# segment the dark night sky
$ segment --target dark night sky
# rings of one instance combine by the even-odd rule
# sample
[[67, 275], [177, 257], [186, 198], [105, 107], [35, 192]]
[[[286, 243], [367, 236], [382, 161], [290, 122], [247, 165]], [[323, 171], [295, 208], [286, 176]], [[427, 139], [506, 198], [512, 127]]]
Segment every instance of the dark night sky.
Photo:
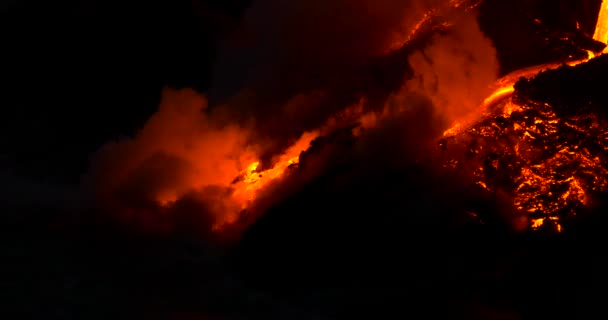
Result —
[[[583, 308], [598, 306], [602, 296], [588, 293], [600, 286], [603, 265], [595, 251], [601, 250], [601, 224], [593, 221], [581, 228], [591, 233], [576, 242], [514, 235], [498, 222], [486, 228], [461, 222], [465, 229], [453, 230], [442, 214], [409, 218], [398, 216], [396, 208], [371, 205], [409, 192], [399, 179], [416, 181], [427, 172], [381, 172], [369, 180], [358, 181], [337, 193], [325, 193], [324, 178], [305, 186], [301, 193], [273, 209], [248, 232], [242, 245], [228, 255], [198, 238], [144, 239], [99, 220], [58, 233], [71, 219], [56, 219], [61, 213], [45, 207], [43, 203], [22, 209], [6, 205], [5, 216], [9, 244], [1, 249], [9, 254], [9, 305], [31, 319], [258, 319], [291, 319], [350, 318], [359, 316], [382, 319], [398, 314], [475, 319], [527, 319], [560, 314], [559, 306], [578, 315], [579, 307], [566, 307], [574, 299]], [[51, 198], [76, 185], [88, 166], [90, 155], [106, 142], [135, 134], [157, 108], [162, 87], [191, 87], [203, 92], [213, 86], [212, 68], [219, 41], [236, 26], [251, 0], [65, 1], [60, 3], [14, 0], [0, 5], [1, 80], [0, 186], [7, 204], [15, 197], [27, 202], [32, 189]], [[497, 48], [503, 74], [528, 65], [562, 59], [581, 52], [558, 49], [542, 40], [547, 34], [533, 22], [536, 17], [555, 32], [575, 32], [576, 21], [581, 21], [583, 32], [590, 33], [595, 22], [589, 8], [596, 8], [598, 1], [486, 0], [481, 6], [480, 24]], [[424, 192], [433, 186], [423, 186], [407, 199], [419, 199], [424, 207], [415, 212], [449, 212], [452, 198], [437, 199]], [[369, 220], [369, 212], [388, 212], [384, 220]], [[579, 297], [563, 286], [585, 293]], [[418, 224], [404, 232], [401, 225]], [[382, 183], [388, 186], [380, 191], [373, 187]], [[548, 314], [539, 305], [551, 305]], [[368, 199], [346, 205], [352, 199]], [[365, 225], [367, 234], [358, 232]]]

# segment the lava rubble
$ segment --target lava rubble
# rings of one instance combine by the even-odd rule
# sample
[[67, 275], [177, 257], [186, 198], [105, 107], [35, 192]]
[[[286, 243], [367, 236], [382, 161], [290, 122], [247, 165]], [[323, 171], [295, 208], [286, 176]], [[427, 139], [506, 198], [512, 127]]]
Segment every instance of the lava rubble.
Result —
[[454, 170], [466, 170], [475, 183], [489, 193], [504, 192], [510, 196], [515, 211], [527, 218], [529, 227], [537, 229], [544, 224], [552, 226], [556, 231], [562, 231], [562, 225], [592, 204], [594, 197], [608, 191], [608, 124], [606, 116], [607, 99], [601, 87], [603, 74], [608, 70], [608, 56], [602, 56], [575, 67], [563, 66], [555, 70], [543, 72], [531, 79], [522, 78], [516, 83], [513, 95], [504, 98], [488, 108], [480, 120], [445, 137], [440, 142], [444, 166]]

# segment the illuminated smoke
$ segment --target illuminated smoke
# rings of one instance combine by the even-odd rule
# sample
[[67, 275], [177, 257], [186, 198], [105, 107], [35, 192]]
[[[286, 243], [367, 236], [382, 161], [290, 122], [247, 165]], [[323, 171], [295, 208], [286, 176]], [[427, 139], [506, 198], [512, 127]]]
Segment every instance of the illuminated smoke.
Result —
[[[238, 116], [248, 119], [252, 116], [260, 124], [256, 133], [264, 138], [276, 139], [280, 137], [295, 138], [305, 131], [313, 130], [323, 125], [331, 116], [359, 102], [362, 97], [368, 98], [367, 109], [381, 108], [389, 95], [400, 88], [408, 73], [407, 56], [389, 57], [413, 39], [413, 35], [429, 29], [427, 24], [437, 24], [456, 19], [468, 8], [465, 1], [428, 0], [424, 1], [381, 0], [372, 2], [360, 0], [308, 1], [287, 1], [268, 0], [256, 2], [246, 15], [241, 31], [228, 40], [220, 52], [215, 69], [214, 87], [209, 94], [211, 103], [225, 105]], [[460, 53], [456, 52], [441, 58], [451, 60]], [[297, 107], [284, 108], [288, 103], [292, 105], [296, 96]], [[285, 143], [276, 142], [279, 147], [286, 147]], [[482, 43], [479, 52], [484, 52], [485, 48]], [[488, 56], [494, 56], [493, 50]]]
[[[90, 179], [101, 204], [113, 210], [120, 210], [128, 206], [140, 207], [171, 204], [187, 193], [212, 187], [228, 188], [235, 177], [256, 159], [253, 147], [247, 147], [248, 130], [235, 124], [222, 125], [220, 121], [205, 112], [207, 106], [205, 98], [191, 90], [176, 91], [172, 90], [165, 90], [158, 112], [152, 116], [135, 138], [108, 144], [98, 153]], [[220, 203], [226, 201], [222, 207], [235, 207], [239, 205], [229, 197], [219, 197], [210, 213], [213, 219], [221, 222], [232, 217], [224, 215], [226, 208], [218, 208]]]
[[[129, 223], [142, 223], [152, 229], [170, 232], [184, 227], [203, 234], [212, 231], [236, 232], [279, 201], [297, 191], [299, 186], [321, 174], [333, 153], [330, 149], [324, 157], [309, 156], [305, 166], [298, 168], [301, 153], [307, 150], [314, 139], [345, 126], [361, 123], [363, 142], [371, 136], [390, 140], [412, 159], [451, 123], [470, 113], [486, 96], [498, 69], [494, 49], [478, 28], [474, 10], [464, 1], [409, 1], [383, 0], [378, 2], [341, 0], [328, 3], [324, 1], [256, 1], [243, 23], [242, 30], [226, 43], [218, 61], [215, 87], [206, 96], [190, 90], [164, 90], [160, 108], [133, 139], [110, 143], [98, 152], [86, 181], [101, 206]], [[430, 31], [426, 40], [416, 44], [411, 42], [421, 30]], [[441, 33], [433, 35], [434, 25], [440, 25]], [[366, 154], [355, 152], [353, 156], [367, 158]], [[373, 134], [374, 130], [391, 134]], [[358, 149], [366, 150], [365, 141]]]
[[481, 32], [476, 21], [468, 16], [458, 17], [452, 29], [445, 36], [437, 37], [430, 46], [415, 53], [409, 59], [410, 63], [415, 71], [414, 78], [407, 83], [406, 87], [408, 91], [419, 92], [430, 98], [438, 114], [450, 123], [457, 121], [477, 110], [479, 106], [490, 93], [492, 89], [489, 85], [496, 81], [498, 74], [499, 66], [493, 45], [489, 39]]

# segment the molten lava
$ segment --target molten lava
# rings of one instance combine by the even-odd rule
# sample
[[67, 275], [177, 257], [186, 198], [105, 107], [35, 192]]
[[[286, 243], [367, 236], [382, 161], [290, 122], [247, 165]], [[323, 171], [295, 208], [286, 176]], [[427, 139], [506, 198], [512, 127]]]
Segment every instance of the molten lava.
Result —
[[[415, 72], [412, 80], [403, 84], [403, 92], [394, 92], [382, 110], [368, 111], [366, 95], [360, 97], [361, 102], [350, 108], [345, 107], [327, 120], [326, 126], [335, 127], [359, 123], [359, 129], [372, 128], [387, 118], [412, 106], [412, 101], [406, 101], [412, 92], [428, 97], [436, 112], [445, 117], [445, 121], [460, 120], [443, 134], [449, 150], [448, 166], [455, 168], [463, 165], [462, 157], [452, 153], [453, 144], [464, 147], [466, 160], [476, 165], [471, 174], [480, 187], [490, 192], [505, 191], [512, 195], [514, 208], [530, 217], [530, 227], [537, 228], [549, 221], [557, 225], [559, 231], [561, 218], [576, 214], [578, 208], [587, 204], [592, 192], [608, 191], [608, 156], [602, 154], [608, 150], [608, 136], [602, 129], [606, 124], [590, 114], [561, 115], [551, 105], [519, 100], [514, 97], [514, 84], [522, 77], [532, 77], [540, 72], [560, 67], [563, 63], [552, 63], [519, 70], [499, 79], [491, 89], [487, 84], [496, 79], [493, 58], [489, 59], [483, 48], [494, 48], [479, 30], [475, 20], [475, 25], [464, 24], [447, 40], [432, 39], [428, 47], [409, 56], [409, 64]], [[104, 199], [110, 199], [117, 193], [125, 193], [134, 198], [151, 200], [168, 212], [178, 202], [194, 193], [201, 197], [213, 217], [213, 230], [217, 231], [238, 221], [246, 211], [254, 210], [261, 191], [287, 175], [289, 169], [298, 165], [300, 154], [309, 148], [312, 140], [331, 129], [322, 127], [303, 134], [297, 141], [274, 158], [270, 167], [261, 167], [258, 144], [251, 141], [250, 129], [235, 125], [224, 125], [206, 110], [206, 99], [190, 94], [177, 94], [176, 102], [169, 99], [135, 139], [112, 147], [104, 163], [113, 169], [100, 170]], [[448, 28], [455, 9], [469, 10], [477, 6], [480, 1], [452, 0], [425, 12], [416, 19], [404, 19], [403, 30], [388, 39], [378, 51], [385, 54], [406, 46], [422, 30], [439, 26]], [[604, 43], [608, 42], [608, 3], [604, 2], [599, 13], [594, 39]], [[461, 116], [481, 104], [481, 108], [473, 116]], [[589, 59], [567, 62], [571, 66], [583, 63]], [[462, 47], [475, 48], [467, 52]], [[350, 121], [336, 121], [344, 117]], [[483, 99], [493, 88], [493, 93]]]
[[231, 185], [233, 190], [232, 197], [239, 207], [238, 211], [224, 212], [224, 219], [216, 223], [213, 227], [213, 231], [221, 231], [225, 226], [233, 224], [241, 218], [242, 211], [249, 209], [251, 204], [255, 201], [258, 191], [267, 186], [272, 182], [283, 176], [288, 169], [299, 163], [299, 157], [301, 153], [309, 148], [312, 141], [320, 135], [316, 132], [306, 132], [291, 146], [287, 149], [276, 159], [273, 167], [265, 170], [259, 170], [260, 163], [259, 160], [252, 163], [235, 178]]
[[282, 176], [288, 168], [298, 163], [300, 154], [309, 148], [311, 141], [320, 135], [316, 132], [306, 132], [299, 140], [286, 150], [283, 154], [279, 156], [275, 164], [272, 168], [262, 171], [258, 170], [260, 162], [258, 161], [252, 163], [234, 180], [233, 185], [235, 189], [234, 194], [241, 204], [242, 209], [246, 209], [249, 203], [254, 200], [257, 192], [272, 181]]
[[[362, 97], [359, 102], [331, 116], [324, 126], [314, 131], [303, 134], [300, 139], [276, 158], [271, 168], [260, 170], [260, 160], [255, 160], [249, 163], [246, 168], [239, 173], [230, 186], [233, 191], [231, 196], [238, 204], [240, 210], [254, 210], [254, 203], [260, 191], [276, 180], [283, 176], [292, 167], [298, 164], [300, 153], [308, 149], [311, 141], [318, 137], [321, 132], [331, 132], [336, 129], [358, 123], [359, 127], [354, 132], [355, 136], [360, 129], [374, 127], [381, 120], [391, 116], [395, 112], [388, 112], [384, 110], [377, 112], [366, 112], [365, 107], [367, 100]], [[427, 11], [413, 24], [404, 25], [404, 33], [396, 33], [390, 40], [384, 53], [388, 53], [402, 48], [426, 28], [445, 27], [449, 26], [448, 22], [444, 21], [442, 17], [446, 16], [457, 9], [466, 11], [475, 8], [481, 1], [461, 0], [449, 0]], [[217, 230], [223, 225], [228, 225], [235, 222], [242, 213], [229, 213], [229, 219], [224, 219], [223, 223], [213, 227]], [[414, 21], [404, 19], [409, 23]], [[453, 52], [449, 55], [453, 59]]]
[[[595, 31], [593, 37], [594, 40], [607, 44], [608, 44], [608, 1], [602, 1], [602, 2], [597, 22]], [[608, 47], [604, 49], [604, 53], [608, 52]]]
[[575, 215], [578, 208], [588, 204], [589, 193], [608, 191], [608, 159], [605, 154], [608, 149], [608, 133], [605, 129], [608, 124], [603, 122], [595, 114], [582, 110], [572, 115], [559, 113], [551, 104], [533, 102], [513, 97], [497, 105], [486, 118], [462, 131], [447, 138], [447, 145], [461, 145], [466, 151], [465, 158], [479, 165], [472, 172], [477, 184], [492, 193], [500, 189], [512, 195], [515, 208], [520, 212], [529, 215], [532, 228], [538, 228], [546, 218], [555, 222], [561, 231], [559, 222], [562, 218]]
[[[608, 136], [602, 128], [606, 126], [591, 114], [566, 117], [559, 117], [551, 105], [516, 100], [513, 96], [515, 83], [523, 77], [530, 78], [544, 71], [555, 69], [563, 65], [576, 66], [590, 59], [572, 61], [544, 64], [515, 71], [500, 79], [494, 84], [493, 93], [484, 100], [480, 110], [474, 118], [462, 119], [442, 134], [449, 144], [465, 144], [468, 158], [474, 158], [481, 163], [473, 172], [477, 184], [488, 191], [505, 190], [512, 194], [515, 208], [530, 217], [531, 227], [536, 230], [547, 221], [554, 223], [558, 231], [562, 230], [560, 219], [576, 214], [576, 209], [587, 204], [589, 192], [608, 191], [608, 164], [602, 152], [608, 150]], [[256, 193], [271, 181], [279, 177], [292, 165], [298, 162], [298, 156], [318, 134], [306, 134], [280, 157], [273, 168], [258, 173], [259, 162], [252, 162], [234, 182], [235, 194], [244, 209], [255, 199]], [[432, 21], [441, 9], [427, 11], [406, 36], [399, 35], [391, 44], [389, 50], [395, 50], [407, 44], [417, 32]], [[596, 41], [608, 43], [608, 3], [603, 2], [599, 13], [594, 37]], [[448, 7], [457, 8], [463, 5], [473, 8], [479, 3], [453, 0], [448, 3]], [[364, 123], [371, 115], [375, 123], [379, 114], [365, 114], [360, 118]], [[458, 161], [449, 158], [450, 167], [458, 166]]]
[[[521, 78], [530, 78], [544, 71], [555, 69], [565, 64], [575, 66], [586, 62], [590, 59], [560, 63], [551, 63], [518, 70], [502, 78], [495, 83], [493, 92], [480, 107], [481, 120], [457, 123], [444, 132], [440, 145], [445, 149], [447, 145], [458, 146], [466, 150], [465, 159], [478, 165], [471, 169], [477, 185], [489, 192], [505, 191], [512, 196], [515, 209], [529, 217], [530, 227], [535, 230], [549, 222], [553, 224], [558, 232], [562, 232], [561, 219], [576, 215], [578, 209], [588, 204], [591, 193], [608, 191], [608, 133], [605, 129], [608, 124], [584, 108], [573, 114], [561, 114], [550, 104], [530, 101], [513, 96], [515, 83]], [[602, 2], [593, 39], [608, 44], [608, 2]], [[455, 168], [464, 167], [451, 153], [445, 161], [445, 167]], [[590, 58], [594, 57], [595, 53], [590, 53]]]

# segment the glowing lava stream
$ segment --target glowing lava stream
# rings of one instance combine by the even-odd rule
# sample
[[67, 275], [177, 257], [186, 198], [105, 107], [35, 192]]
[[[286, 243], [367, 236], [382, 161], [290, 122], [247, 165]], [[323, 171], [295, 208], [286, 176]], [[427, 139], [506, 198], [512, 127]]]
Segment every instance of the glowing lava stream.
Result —
[[[575, 66], [586, 62], [590, 59], [583, 59], [568, 62], [550, 63], [535, 66], [517, 70], [497, 80], [492, 86], [494, 89], [493, 93], [484, 100], [479, 110], [482, 114], [487, 111], [488, 108], [500, 101], [511, 96], [514, 91], [514, 84], [521, 78], [530, 78], [537, 75], [538, 73], [549, 70], [556, 69], [564, 65]], [[444, 132], [444, 137], [450, 136], [460, 132], [461, 129], [466, 128], [468, 123], [465, 124], [458, 122], [449, 129]]]
[[[280, 157], [273, 168], [258, 172], [259, 161], [252, 162], [239, 176], [233, 186], [235, 190], [233, 195], [241, 205], [241, 209], [246, 209], [254, 200], [259, 190], [266, 186], [272, 181], [282, 176], [288, 167], [299, 162], [299, 154], [308, 149], [310, 142], [319, 136], [317, 132], [306, 133]], [[509, 98], [514, 91], [514, 85], [521, 77], [530, 78], [541, 72], [557, 68], [563, 65], [575, 66], [586, 62], [596, 54], [590, 54], [590, 58], [568, 62], [550, 63], [518, 70], [503, 77], [494, 83], [494, 92], [484, 100], [479, 110], [482, 115], [486, 115], [489, 108], [504, 99]], [[608, 44], [608, 1], [602, 3], [593, 39]], [[473, 121], [466, 122], [462, 121], [456, 123], [449, 129], [444, 132], [444, 137], [456, 135], [470, 126]], [[408, 36], [406, 42], [434, 15], [432, 11], [423, 17], [414, 27], [414, 31]], [[462, 5], [465, 1], [454, 1], [450, 3], [454, 8]], [[535, 228], [542, 225], [542, 219], [538, 219], [533, 222]], [[607, 47], [604, 52], [608, 51]], [[509, 112], [513, 110], [505, 110]]]
[[[492, 94], [486, 98], [480, 108], [481, 113], [486, 112], [488, 107], [493, 105], [501, 100], [510, 96], [514, 91], [514, 85], [521, 77], [528, 78], [532, 77], [541, 72], [557, 68], [565, 64], [569, 66], [575, 66], [586, 62], [597, 55], [590, 51], [589, 58], [575, 61], [544, 64], [517, 70], [507, 75], [496, 81], [493, 85], [494, 90]], [[602, 1], [593, 38], [595, 40], [608, 45], [608, 1]], [[458, 133], [470, 123], [465, 123], [457, 122], [449, 129], [444, 132], [444, 137], [451, 136]], [[608, 46], [604, 49], [603, 53], [608, 53]]]
[[313, 131], [304, 133], [297, 142], [290, 147], [277, 159], [276, 163], [272, 168], [262, 171], [258, 171], [260, 162], [256, 161], [250, 164], [236, 179], [234, 185], [235, 190], [233, 195], [241, 204], [241, 209], [247, 209], [247, 207], [255, 198], [257, 192], [261, 189], [266, 186], [272, 181], [282, 176], [289, 167], [299, 162], [300, 153], [308, 149], [312, 141], [319, 136], [318, 132]]
[[[467, 170], [475, 180], [475, 184], [490, 192], [505, 191], [513, 198], [513, 208], [529, 221], [528, 227], [535, 230], [546, 224], [551, 224], [558, 232], [562, 231], [560, 218], [575, 216], [579, 207], [589, 204], [589, 192], [599, 191], [604, 192], [608, 191], [608, 175], [607, 164], [604, 160], [602, 151], [608, 150], [607, 141], [606, 123], [592, 113], [568, 115], [557, 112], [550, 104], [531, 101], [514, 101], [509, 93], [501, 93], [486, 106], [490, 112], [474, 123], [454, 128], [444, 140], [443, 146], [454, 144], [458, 146], [452, 150], [466, 150], [467, 163], [460, 164], [458, 151], [448, 152], [444, 167]], [[471, 163], [474, 168], [467, 168]]]
[[[546, 223], [553, 223], [559, 233], [562, 229], [558, 216], [554, 215], [559, 209], [565, 208], [570, 201], [586, 204], [586, 195], [579, 179], [574, 176], [556, 182], [556, 173], [552, 171], [552, 161], [558, 164], [575, 163], [570, 157], [576, 158], [583, 171], [589, 168], [601, 168], [591, 176], [595, 177], [593, 188], [603, 188], [605, 170], [599, 162], [599, 157], [590, 157], [588, 150], [584, 149], [577, 151], [578, 146], [573, 146], [575, 152], [565, 148], [560, 151], [546, 163], [527, 163], [528, 167], [524, 167], [518, 178], [520, 182], [515, 195], [515, 204], [518, 209], [532, 213], [544, 213], [545, 218], [532, 218], [529, 225], [533, 230], [537, 230]], [[497, 111], [494, 107], [502, 102], [506, 102], [498, 112], [502, 112], [502, 118], [511, 121], [509, 117], [514, 112], [524, 113], [529, 112], [530, 105], [525, 109], [507, 100], [511, 97], [514, 90], [514, 85], [521, 77], [530, 78], [543, 71], [555, 69], [563, 65], [575, 66], [586, 62], [597, 55], [590, 51], [589, 58], [565, 63], [551, 63], [518, 70], [507, 75], [495, 82], [493, 93], [483, 101], [477, 113], [467, 121], [459, 121], [443, 133], [444, 138], [448, 138], [463, 134], [469, 130], [475, 134], [487, 137], [496, 135], [491, 130], [495, 128], [482, 123], [489, 121], [496, 126], [492, 113]], [[529, 127], [515, 122], [510, 130], [523, 132], [524, 136], [522, 141], [528, 139], [535, 139], [542, 136], [543, 132], [537, 128], [536, 124], [544, 126], [546, 134], [558, 132], [556, 125], [561, 120], [539, 118]], [[603, 1], [600, 10], [593, 39], [608, 44], [608, 1]], [[555, 196], [551, 188], [561, 184], [568, 185], [568, 190], [557, 199], [553, 206], [545, 207], [546, 197]], [[515, 156], [521, 157], [519, 143], [514, 148]], [[489, 191], [484, 181], [477, 182]], [[543, 168], [551, 174], [548, 176], [543, 175]], [[575, 123], [576, 118], [566, 120]], [[555, 115], [553, 110], [545, 113]], [[536, 137], [529, 133], [534, 130]], [[603, 52], [608, 53], [608, 46]], [[573, 129], [581, 129], [573, 125]]]
[[[530, 78], [544, 71], [556, 69], [564, 65], [575, 66], [586, 62], [590, 59], [583, 59], [568, 62], [552, 63], [544, 64], [517, 70], [497, 80], [492, 86], [494, 89], [493, 93], [485, 99], [478, 110], [482, 115], [486, 115], [488, 108], [505, 99], [511, 96], [514, 91], [514, 84], [521, 78]], [[457, 122], [444, 132], [442, 136], [447, 137], [452, 136], [459, 133], [470, 125], [471, 125], [473, 121], [477, 121], [479, 118], [475, 116], [474, 120]]]
[[[601, 7], [599, 13], [595, 31], [593, 37], [594, 40], [601, 42], [608, 45], [608, 1], [602, 1]], [[603, 52], [606, 53], [608, 52], [608, 47], [606, 47]]]
[[[259, 160], [251, 162], [236, 178], [232, 185], [233, 191], [232, 195], [242, 210], [248, 209], [256, 198], [259, 191], [284, 174], [289, 167], [298, 163], [300, 153], [308, 149], [312, 140], [319, 136], [318, 132], [314, 131], [305, 134], [279, 157], [272, 168], [262, 171], [258, 171], [260, 164]], [[485, 118], [490, 107], [503, 100], [509, 98], [514, 91], [514, 85], [521, 77], [530, 78], [543, 71], [555, 69], [565, 64], [570, 66], [574, 66], [585, 62], [590, 59], [580, 60], [562, 63], [550, 63], [518, 70], [507, 75], [495, 82], [493, 93], [483, 101], [476, 116], [466, 121], [457, 122], [449, 129], [444, 132], [444, 137], [454, 136], [469, 128], [473, 123], [479, 120], [479, 115]], [[608, 1], [602, 3], [593, 39], [604, 43], [608, 43]], [[413, 26], [413, 31], [407, 36], [405, 42], [401, 41], [392, 43], [391, 49], [402, 46], [409, 41], [418, 30], [433, 17], [435, 11], [431, 11]], [[232, 213], [225, 222], [230, 224], [238, 219], [240, 213]], [[450, 2], [450, 6], [457, 8], [468, 1], [455, 0]], [[542, 225], [542, 219], [538, 219], [532, 223], [537, 227]], [[506, 108], [505, 112], [510, 113], [510, 109]], [[589, 59], [596, 55], [591, 53]]]
[[[586, 62], [597, 55], [590, 52], [590, 57], [586, 59], [564, 62], [543, 64], [514, 71], [498, 80], [493, 85], [494, 89], [493, 93], [485, 99], [481, 107], [482, 111], [486, 111], [486, 108], [507, 97], [514, 91], [514, 85], [521, 77], [528, 78], [536, 75], [541, 72], [557, 68], [565, 64], [569, 66], [575, 66]], [[608, 1], [603, 1], [599, 12], [593, 39], [608, 45]], [[456, 133], [463, 127], [463, 123], [457, 123], [451, 128], [445, 131], [444, 136], [449, 136]], [[604, 49], [603, 53], [608, 53], [608, 46]]]

